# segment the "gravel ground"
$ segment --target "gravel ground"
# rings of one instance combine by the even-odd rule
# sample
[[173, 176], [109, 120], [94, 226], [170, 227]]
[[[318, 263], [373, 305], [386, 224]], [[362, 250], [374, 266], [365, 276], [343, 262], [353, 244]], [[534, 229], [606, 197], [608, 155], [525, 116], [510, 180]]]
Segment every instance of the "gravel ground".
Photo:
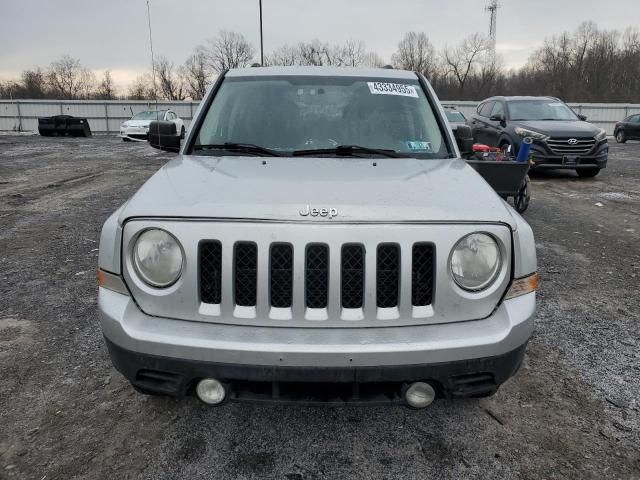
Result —
[[536, 479], [575, 478], [640, 478], [640, 143], [613, 145], [609, 168], [592, 180], [579, 179], [572, 173], [551, 173], [534, 177], [532, 206], [525, 215], [536, 233], [541, 279], [538, 317], [523, 369], [490, 400], [439, 401], [423, 412], [399, 408], [321, 408], [241, 405], [207, 408], [191, 397], [180, 402], [137, 394], [111, 366], [97, 320], [95, 272], [99, 231], [106, 217], [138, 188], [169, 156], [143, 144], [125, 143], [115, 138], [49, 139], [34, 136], [0, 136], [0, 479], [225, 478], [323, 479], [334, 478], [513, 478]]

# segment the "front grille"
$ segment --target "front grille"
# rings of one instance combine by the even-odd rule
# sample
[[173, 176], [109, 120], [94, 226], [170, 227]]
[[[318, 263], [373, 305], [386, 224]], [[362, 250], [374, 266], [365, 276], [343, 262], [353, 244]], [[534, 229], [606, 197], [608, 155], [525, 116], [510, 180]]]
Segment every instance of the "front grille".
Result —
[[326, 308], [328, 304], [329, 272], [329, 248], [325, 245], [311, 245], [307, 247], [305, 263], [305, 303], [308, 308]]
[[237, 243], [235, 249], [235, 260], [234, 264], [235, 270], [235, 282], [234, 286], [235, 300], [236, 304], [240, 306], [255, 306], [257, 301], [257, 246], [252, 243]]
[[271, 247], [270, 264], [270, 298], [271, 306], [278, 308], [290, 308], [292, 304], [293, 273], [293, 250], [291, 245], [287, 244], [276, 244]]
[[220, 242], [216, 241], [207, 241], [201, 243], [199, 249], [200, 281], [200, 296], [203, 303], [220, 304], [221, 300], [221, 275], [222, 247]]
[[566, 155], [573, 156], [586, 155], [592, 151], [596, 143], [595, 139], [592, 137], [584, 137], [580, 138], [576, 137], [555, 137], [547, 140], [547, 144], [553, 153], [559, 155]]
[[341, 303], [343, 308], [355, 309], [363, 307], [364, 291], [364, 260], [365, 262], [364, 247], [361, 245], [346, 245], [342, 247], [341, 266]]
[[380, 244], [377, 249], [376, 290], [377, 306], [381, 308], [386, 308], [397, 307], [399, 300], [399, 295], [400, 251], [399, 246], [395, 244]]
[[412, 253], [412, 305], [417, 306], [424, 306], [431, 305], [433, 296], [433, 278], [434, 250], [431, 244], [423, 243], [413, 244]]
[[[327, 309], [332, 302], [339, 302], [342, 309], [364, 309], [366, 290], [376, 293], [369, 297], [375, 306], [382, 309], [399, 307], [404, 297], [414, 306], [419, 307], [431, 305], [433, 300], [435, 250], [431, 243], [416, 243], [405, 251], [400, 245], [393, 243], [379, 243], [372, 251], [371, 265], [375, 270], [375, 277], [366, 275], [367, 257], [369, 253], [364, 245], [347, 243], [339, 247], [335, 260], [331, 261], [331, 249], [328, 245], [311, 243], [300, 249], [288, 243], [273, 243], [264, 250], [253, 242], [238, 242], [223, 250], [222, 242], [215, 240], [204, 240], [199, 245], [199, 271], [200, 301], [205, 304], [222, 304], [224, 275], [232, 275], [233, 302], [240, 307], [256, 307], [263, 297], [272, 308], [293, 309], [298, 295], [298, 304], [307, 309]], [[258, 278], [269, 279], [259, 296]], [[340, 284], [334, 286], [337, 296], [330, 297], [332, 277]], [[316, 312], [312, 318], [318, 320], [326, 319], [326, 314]], [[304, 286], [295, 287], [295, 278], [304, 279]], [[258, 276], [263, 264], [268, 269], [263, 276]], [[269, 258], [258, 261], [262, 251]], [[404, 265], [412, 270], [403, 274]], [[225, 255], [234, 255], [225, 263]], [[389, 319], [388, 312], [379, 318]], [[406, 262], [402, 260], [403, 255], [409, 257]], [[263, 315], [272, 314], [263, 310]]]

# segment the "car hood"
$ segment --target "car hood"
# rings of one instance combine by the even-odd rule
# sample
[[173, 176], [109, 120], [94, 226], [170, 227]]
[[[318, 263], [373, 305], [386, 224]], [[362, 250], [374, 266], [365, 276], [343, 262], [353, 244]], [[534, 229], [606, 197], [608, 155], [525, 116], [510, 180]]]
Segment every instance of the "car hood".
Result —
[[589, 137], [597, 135], [601, 130], [588, 122], [580, 121], [516, 121], [511, 123], [515, 126], [519, 126], [523, 128], [527, 128], [542, 133], [551, 137]]
[[126, 122], [129, 127], [136, 127], [149, 126], [152, 120], [129, 120]]
[[[148, 180], [123, 208], [119, 219], [121, 223], [132, 217], [176, 217], [294, 221], [353, 222], [446, 222], [505, 223], [515, 226], [510, 209], [485, 181], [463, 160], [376, 159], [336, 158], [210, 157], [178, 155]], [[307, 208], [337, 209], [335, 217], [303, 215]]]

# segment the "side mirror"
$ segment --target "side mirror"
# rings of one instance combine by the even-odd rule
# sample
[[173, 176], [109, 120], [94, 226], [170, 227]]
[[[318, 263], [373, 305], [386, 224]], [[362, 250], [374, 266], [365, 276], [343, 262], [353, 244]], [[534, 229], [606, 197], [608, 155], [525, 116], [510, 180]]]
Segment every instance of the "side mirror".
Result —
[[464, 125], [458, 125], [457, 129], [454, 132], [454, 136], [457, 144], [460, 151], [461, 155], [469, 154], [473, 151], [473, 147], [474, 141], [471, 127]]
[[587, 121], [587, 116], [582, 114], [578, 114], [578, 118], [582, 121]]
[[170, 121], [151, 121], [149, 128], [149, 142], [152, 147], [171, 152], [179, 152], [181, 140], [180, 136], [177, 132], [175, 123]]
[[490, 117], [490, 120], [493, 121], [502, 123], [506, 120], [504, 115], [502, 114], [498, 114]]

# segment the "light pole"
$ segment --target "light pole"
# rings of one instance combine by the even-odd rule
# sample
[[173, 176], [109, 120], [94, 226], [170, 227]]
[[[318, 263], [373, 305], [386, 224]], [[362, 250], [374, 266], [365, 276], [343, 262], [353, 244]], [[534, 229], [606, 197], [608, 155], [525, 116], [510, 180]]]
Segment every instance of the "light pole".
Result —
[[264, 61], [263, 42], [263, 32], [262, 11], [262, 0], [259, 0], [259, 6], [260, 28], [260, 54], [261, 62], [260, 62], [262, 66], [264, 65]]

